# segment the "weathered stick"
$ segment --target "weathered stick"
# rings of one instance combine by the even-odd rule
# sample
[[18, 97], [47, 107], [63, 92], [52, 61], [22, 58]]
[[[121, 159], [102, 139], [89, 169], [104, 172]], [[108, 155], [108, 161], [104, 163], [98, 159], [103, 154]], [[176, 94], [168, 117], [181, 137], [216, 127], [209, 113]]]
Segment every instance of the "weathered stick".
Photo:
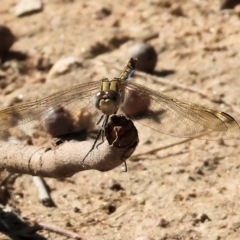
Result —
[[107, 140], [92, 151], [87, 157], [84, 162], [83, 166], [81, 162], [91, 148], [93, 143], [88, 141], [78, 142], [80, 141], [71, 141], [65, 142], [58, 146], [51, 149], [47, 149], [42, 147], [17, 145], [4, 142], [0, 142], [0, 169], [5, 169], [11, 172], [24, 173], [24, 174], [37, 175], [43, 177], [51, 177], [55, 178], [64, 177], [69, 177], [80, 171], [93, 169], [101, 171], [108, 171], [124, 163], [131, 155], [134, 151], [138, 143], [138, 134], [136, 129], [132, 122], [123, 116], [113, 115], [110, 120], [105, 130], [105, 135]]

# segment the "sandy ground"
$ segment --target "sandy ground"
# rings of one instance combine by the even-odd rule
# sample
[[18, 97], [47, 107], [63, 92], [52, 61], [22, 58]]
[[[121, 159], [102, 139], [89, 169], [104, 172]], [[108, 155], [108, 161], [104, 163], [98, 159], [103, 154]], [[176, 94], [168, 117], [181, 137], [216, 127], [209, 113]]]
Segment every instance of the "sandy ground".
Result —
[[[158, 55], [158, 61], [153, 78], [136, 76], [131, 80], [183, 100], [208, 106], [230, 114], [240, 123], [239, 97], [240, 89], [239, 79], [240, 73], [240, 16], [237, 10], [219, 12], [219, 1], [181, 1], [177, 4], [170, 0], [162, 1], [153, 0], [145, 1], [114, 1], [54, 0], [44, 1], [44, 9], [39, 13], [20, 18], [14, 16], [13, 9], [17, 0], [1, 0], [0, 9], [1, 14], [0, 23], [8, 26], [18, 39], [11, 49], [28, 55], [25, 60], [12, 59], [5, 62], [1, 69], [5, 76], [1, 81], [0, 104], [2, 108], [17, 102], [36, 99], [78, 83], [116, 76], [129, 60], [129, 47], [135, 43], [155, 35], [148, 43], [155, 47]], [[197, 139], [181, 144], [182, 139], [164, 135], [136, 123], [139, 132], [140, 144], [133, 155], [142, 153], [139, 157], [128, 161], [128, 173], [121, 172], [121, 167], [109, 172], [86, 171], [75, 175], [68, 179], [45, 179], [56, 207], [45, 207], [38, 200], [37, 191], [30, 176], [20, 175], [8, 185], [9, 198], [7, 202], [24, 220], [50, 223], [78, 233], [88, 239], [96, 240], [105, 239], [109, 240], [126, 239], [158, 240], [189, 239], [229, 240], [240, 239], [239, 162], [240, 140], [208, 141]], [[47, 76], [50, 66], [63, 56], [77, 56], [82, 66], [56, 78], [49, 79]], [[45, 230], [37, 232], [46, 239], [71, 239]], [[173, 147], [155, 151], [150, 154], [146, 152], [171, 144], [176, 143]], [[165, 85], [154, 80], [158, 77], [162, 77], [164, 72], [172, 73], [164, 75]], [[172, 83], [186, 87], [172, 87]], [[8, 239], [5, 235], [1, 235], [0, 239]], [[189, 91], [189, 87], [193, 87], [196, 91]], [[205, 93], [206, 98], [198, 92]], [[113, 188], [119, 184], [121, 188]], [[3, 171], [1, 178], [5, 176]]]

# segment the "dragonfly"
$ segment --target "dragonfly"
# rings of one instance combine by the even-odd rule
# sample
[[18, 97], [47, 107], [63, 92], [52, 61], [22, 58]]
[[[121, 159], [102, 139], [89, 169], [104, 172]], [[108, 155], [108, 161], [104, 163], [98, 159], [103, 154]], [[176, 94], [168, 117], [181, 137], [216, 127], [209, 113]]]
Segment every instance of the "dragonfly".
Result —
[[240, 138], [240, 128], [238, 123], [233, 117], [226, 113], [188, 102], [182, 101], [166, 95], [142, 85], [129, 81], [130, 77], [136, 68], [137, 58], [131, 58], [119, 76], [111, 79], [105, 78], [99, 81], [92, 81], [76, 85], [41, 99], [34, 101], [15, 105], [7, 108], [0, 111], [0, 133], [6, 130], [18, 127], [29, 133], [31, 128], [34, 128], [40, 125], [46, 131], [50, 130], [44, 122], [51, 117], [53, 112], [64, 112], [63, 108], [68, 110], [66, 118], [62, 118], [57, 124], [54, 120], [54, 125], [56, 130], [53, 135], [61, 135], [75, 130], [69, 124], [69, 119], [71, 120], [78, 115], [80, 109], [84, 109], [93, 115], [98, 124], [102, 123], [100, 129], [98, 136], [95, 141], [92, 148], [89, 152], [95, 147], [99, 138], [103, 133], [111, 114], [123, 114], [130, 119], [138, 121], [141, 124], [161, 133], [177, 137], [192, 138], [199, 138], [209, 140]]

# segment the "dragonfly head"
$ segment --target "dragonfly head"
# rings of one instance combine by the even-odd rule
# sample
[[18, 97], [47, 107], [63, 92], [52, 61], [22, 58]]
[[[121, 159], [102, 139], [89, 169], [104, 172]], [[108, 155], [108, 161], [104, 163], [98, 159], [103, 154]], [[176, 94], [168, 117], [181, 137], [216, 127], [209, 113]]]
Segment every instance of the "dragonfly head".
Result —
[[103, 114], [108, 115], [115, 114], [118, 110], [120, 106], [121, 102], [121, 95], [117, 91], [111, 90], [107, 90], [109, 91], [102, 91], [98, 92], [95, 96], [95, 105], [97, 109], [101, 110]]

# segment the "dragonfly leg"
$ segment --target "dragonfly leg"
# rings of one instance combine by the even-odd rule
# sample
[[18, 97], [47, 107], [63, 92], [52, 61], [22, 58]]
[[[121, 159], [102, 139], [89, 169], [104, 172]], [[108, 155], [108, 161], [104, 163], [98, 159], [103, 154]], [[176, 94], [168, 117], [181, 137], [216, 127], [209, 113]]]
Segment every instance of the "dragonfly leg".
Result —
[[[108, 122], [109, 118], [109, 116], [105, 116], [103, 123], [100, 130], [99, 131], [97, 136], [90, 150], [89, 151], [82, 160], [81, 162], [84, 167], [84, 162], [85, 160], [95, 147], [95, 145], [97, 149], [98, 146], [104, 142], [104, 138], [105, 128]], [[97, 145], [97, 147], [96, 145], [98, 140], [99, 140], [99, 139], [101, 135], [102, 141], [102, 142]], [[98, 125], [101, 121], [103, 117], [103, 114], [100, 119], [100, 121], [99, 119], [97, 123]]]
[[101, 116], [97, 122], [96, 121], [96, 125], [99, 125], [102, 120], [104, 116], [105, 115], [101, 115]]
[[107, 116], [105, 116], [103, 123], [101, 127], [101, 139], [102, 141], [98, 144], [97, 144], [96, 148], [98, 148], [98, 146], [99, 146], [104, 142], [105, 128], [108, 122], [109, 118], [108, 114]]
[[84, 167], [84, 162], [87, 157], [92, 151], [95, 147], [98, 140], [101, 134], [102, 130], [103, 129], [100, 129], [96, 138], [94, 141], [94, 142], [91, 148], [82, 160], [81, 162]]
[[135, 144], [135, 145], [132, 146], [123, 153], [121, 159], [122, 157], [123, 165], [122, 170], [123, 172], [127, 172], [128, 171], [127, 167], [127, 163], [126, 162], [124, 159], [126, 154], [127, 154], [128, 150], [132, 148], [132, 147], [136, 147], [138, 144], [138, 140]]

